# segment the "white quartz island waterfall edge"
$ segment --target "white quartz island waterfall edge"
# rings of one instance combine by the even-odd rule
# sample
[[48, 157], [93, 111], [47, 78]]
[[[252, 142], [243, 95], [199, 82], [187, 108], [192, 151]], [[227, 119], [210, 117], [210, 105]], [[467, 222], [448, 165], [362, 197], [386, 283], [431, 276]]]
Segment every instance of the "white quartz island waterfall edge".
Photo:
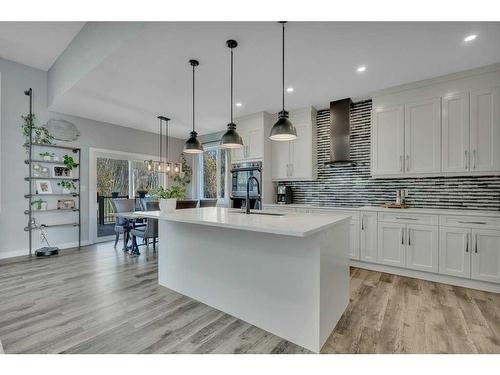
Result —
[[236, 210], [221, 208], [179, 209], [171, 214], [156, 212], [141, 213], [147, 217], [159, 219], [159, 252], [158, 256], [159, 284], [204, 303], [315, 352], [319, 352], [346, 308], [349, 300], [349, 216], [332, 214], [302, 214], [292, 213], [282, 216], [260, 215], [246, 215]]

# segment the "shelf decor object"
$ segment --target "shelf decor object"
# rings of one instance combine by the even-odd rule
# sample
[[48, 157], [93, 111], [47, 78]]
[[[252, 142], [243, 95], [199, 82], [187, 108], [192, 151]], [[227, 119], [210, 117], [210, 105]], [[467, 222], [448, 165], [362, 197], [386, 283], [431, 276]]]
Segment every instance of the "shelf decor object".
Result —
[[243, 147], [243, 141], [241, 137], [236, 130], [236, 125], [233, 121], [233, 105], [234, 107], [233, 98], [233, 49], [237, 47], [238, 43], [234, 40], [228, 40], [226, 43], [227, 47], [230, 48], [230, 122], [227, 126], [227, 130], [221, 138], [220, 147], [226, 149], [237, 149]]
[[192, 67], [192, 130], [189, 138], [185, 143], [183, 151], [184, 153], [193, 154], [198, 154], [203, 152], [204, 150], [203, 146], [197, 137], [197, 133], [195, 130], [195, 67], [199, 65], [199, 61], [192, 59], [188, 61]]
[[[28, 218], [28, 225], [24, 228], [29, 234], [29, 256], [33, 256], [33, 231], [40, 231], [42, 241], [48, 245], [35, 251], [36, 256], [49, 256], [58, 254], [58, 248], [49, 245], [45, 229], [49, 228], [62, 227], [78, 228], [78, 248], [81, 248], [80, 175], [81, 148], [51, 144], [54, 137], [45, 129], [40, 133], [39, 128], [34, 125], [33, 102], [33, 90], [30, 88], [24, 92], [29, 98], [29, 114], [24, 117], [23, 132], [25, 139], [23, 146], [27, 152], [27, 158], [24, 162], [28, 165], [28, 176], [24, 180], [28, 182], [29, 190], [24, 196], [28, 201], [28, 209], [24, 211]], [[64, 212], [68, 215], [72, 213], [78, 216], [69, 222], [62, 222], [54, 224], [39, 222], [40, 220], [34, 218], [35, 214], [42, 214], [45, 219], [48, 211], [53, 214]], [[61, 181], [66, 185], [70, 183], [74, 191], [70, 192], [53, 192], [51, 182], [55, 180], [59, 182], [58, 186], [62, 186]], [[77, 163], [72, 156], [64, 155], [64, 166], [57, 152], [63, 150], [71, 151], [77, 158]], [[72, 203], [61, 204], [53, 198], [70, 197]], [[49, 169], [53, 170], [53, 176], [49, 176]], [[50, 169], [46, 164], [56, 164]], [[76, 206], [74, 198], [79, 200]], [[77, 173], [72, 172], [78, 167]]]
[[289, 141], [293, 140], [297, 138], [297, 134], [296, 129], [293, 125], [289, 119], [289, 115], [288, 111], [285, 111], [284, 99], [285, 95], [285, 89], [284, 85], [285, 79], [285, 67], [284, 63], [285, 57], [285, 25], [286, 21], [279, 21], [282, 25], [282, 111], [278, 115], [278, 120], [273, 126], [271, 130], [269, 138], [274, 141]]
[[[150, 172], [162, 173], [168, 175], [175, 176], [181, 173], [181, 164], [179, 163], [170, 162], [168, 159], [169, 144], [168, 123], [170, 119], [164, 116], [160, 115], [156, 117], [159, 119], [159, 156], [158, 160], [145, 160], [144, 162], [149, 173]], [[165, 127], [165, 133], [163, 133], [163, 127]], [[162, 146], [165, 141], [165, 147]], [[165, 156], [163, 153], [165, 150]]]

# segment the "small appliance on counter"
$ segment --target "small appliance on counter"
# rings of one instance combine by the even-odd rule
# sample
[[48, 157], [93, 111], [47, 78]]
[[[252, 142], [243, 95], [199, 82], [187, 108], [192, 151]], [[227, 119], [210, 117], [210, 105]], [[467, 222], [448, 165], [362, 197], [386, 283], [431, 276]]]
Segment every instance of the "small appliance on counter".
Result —
[[409, 207], [406, 203], [406, 189], [400, 189], [396, 191], [396, 202], [394, 203], [384, 203], [382, 206], [386, 208], [409, 208]]
[[291, 187], [290, 186], [278, 185], [277, 190], [277, 203], [280, 204], [291, 204], [293, 200], [293, 196]]

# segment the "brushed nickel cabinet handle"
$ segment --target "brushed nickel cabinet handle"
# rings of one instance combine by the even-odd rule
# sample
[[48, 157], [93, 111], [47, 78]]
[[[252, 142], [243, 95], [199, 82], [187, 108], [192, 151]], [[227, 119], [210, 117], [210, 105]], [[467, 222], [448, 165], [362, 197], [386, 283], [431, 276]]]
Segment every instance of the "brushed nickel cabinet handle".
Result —
[[468, 253], [469, 241], [469, 233], [467, 233], [466, 237], [465, 252]]
[[474, 221], [458, 221], [458, 223], [465, 224], [480, 224], [484, 225], [488, 223], [484, 222]]
[[473, 150], [473, 169], [476, 169], [477, 158], [477, 154], [476, 150]]
[[401, 244], [404, 245], [404, 230], [405, 229], [401, 228]]
[[466, 170], [468, 170], [468, 152], [466, 149], [464, 152], [465, 169]]
[[362, 215], [361, 220], [361, 230], [364, 230], [364, 215]]
[[404, 156], [400, 155], [399, 162], [399, 166], [400, 172], [403, 172], [403, 157]]
[[475, 237], [475, 253], [478, 253], [478, 235], [476, 232]]
[[397, 220], [411, 220], [415, 221], [419, 220], [417, 218], [403, 217], [396, 217]]
[[409, 156], [407, 153], [406, 158], [405, 164], [406, 168], [406, 171], [409, 171]]
[[408, 229], [408, 235], [407, 233], [408, 241], [408, 245], [411, 246], [411, 231], [409, 227]]

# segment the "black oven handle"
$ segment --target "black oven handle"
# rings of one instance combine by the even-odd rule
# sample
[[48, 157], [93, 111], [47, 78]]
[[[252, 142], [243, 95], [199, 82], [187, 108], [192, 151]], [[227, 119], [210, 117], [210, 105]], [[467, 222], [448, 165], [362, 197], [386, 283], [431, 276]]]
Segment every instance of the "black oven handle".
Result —
[[255, 171], [262, 172], [261, 168], [249, 167], [247, 168], [239, 168], [233, 169], [229, 172], [233, 173], [238, 172], [251, 171]]

